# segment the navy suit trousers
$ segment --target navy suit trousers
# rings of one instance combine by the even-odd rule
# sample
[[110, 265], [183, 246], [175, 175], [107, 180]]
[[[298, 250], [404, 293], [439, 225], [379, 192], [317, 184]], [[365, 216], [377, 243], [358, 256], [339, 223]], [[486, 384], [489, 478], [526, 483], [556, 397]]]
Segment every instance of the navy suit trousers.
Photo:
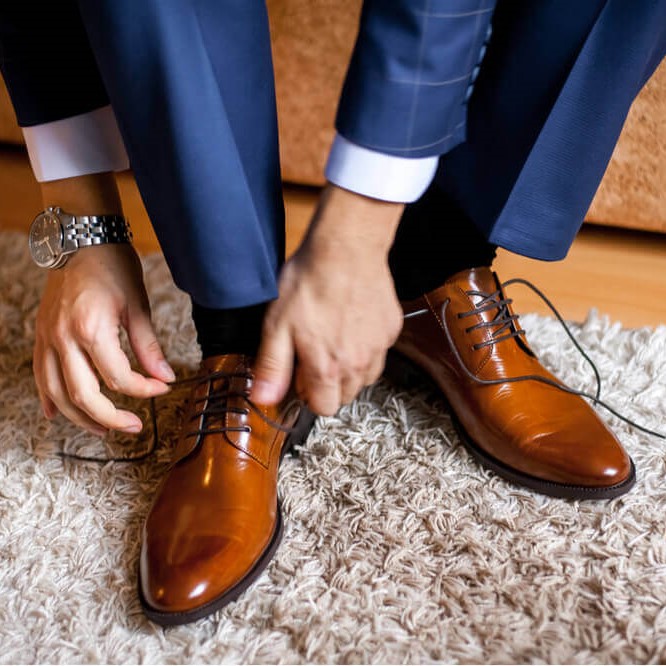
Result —
[[[551, 261], [565, 256], [603, 174], [633, 98], [666, 53], [666, 0], [366, 0], [359, 35], [339, 108], [337, 124], [339, 133], [362, 146], [401, 156], [442, 155], [436, 182], [489, 240], [516, 252]], [[85, 112], [112, 103], [144, 201], [177, 284], [198, 303], [209, 307], [239, 307], [276, 298], [276, 276], [283, 258], [284, 234], [272, 68], [266, 10], [260, 0], [66, 0], [43, 3], [7, 2], [0, 9], [0, 64], [21, 125], [33, 125]], [[455, 228], [445, 230], [454, 240]]]

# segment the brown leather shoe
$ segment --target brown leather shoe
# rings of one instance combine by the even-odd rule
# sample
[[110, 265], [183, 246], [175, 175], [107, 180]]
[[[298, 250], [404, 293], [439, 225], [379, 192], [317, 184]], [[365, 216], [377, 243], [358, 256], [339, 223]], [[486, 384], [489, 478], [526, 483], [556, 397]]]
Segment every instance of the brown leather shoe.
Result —
[[205, 359], [190, 397], [175, 455], [175, 462], [160, 489], [144, 526], [139, 577], [139, 593], [142, 606], [148, 618], [162, 625], [182, 624], [196, 620], [217, 610], [238, 597], [260, 574], [274, 555], [282, 535], [282, 519], [277, 493], [277, 473], [282, 456], [291, 446], [303, 443], [315, 418], [297, 399], [286, 400], [280, 407], [268, 407], [252, 404], [248, 398], [252, 380], [249, 358], [241, 355], [225, 355]]
[[442, 392], [450, 405], [456, 426], [466, 447], [482, 463], [508, 480], [548, 495], [581, 499], [607, 499], [626, 493], [635, 483], [635, 467], [619, 442], [584, 399], [533, 378], [512, 382], [511, 378], [535, 376], [554, 382], [559, 381], [541, 365], [530, 348], [495, 274], [489, 268], [477, 268], [457, 273], [443, 285], [420, 298], [403, 304], [405, 316], [403, 331], [388, 357], [386, 375], [400, 383], [411, 383], [423, 370]]

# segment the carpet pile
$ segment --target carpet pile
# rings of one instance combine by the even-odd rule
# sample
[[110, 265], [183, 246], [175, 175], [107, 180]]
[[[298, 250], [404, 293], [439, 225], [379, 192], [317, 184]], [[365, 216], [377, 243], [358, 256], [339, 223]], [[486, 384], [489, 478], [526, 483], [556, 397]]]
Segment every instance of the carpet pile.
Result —
[[[22, 234], [1, 233], [0, 240], [0, 659], [4, 663], [370, 662], [663, 663], [666, 658], [666, 443], [638, 432], [605, 414], [637, 464], [638, 482], [632, 493], [612, 501], [580, 502], [549, 499], [512, 486], [480, 469], [461, 446], [442, 403], [425, 391], [410, 394], [381, 381], [333, 418], [320, 419], [298, 458], [286, 458], [279, 477], [287, 533], [275, 559], [256, 584], [236, 602], [214, 616], [191, 625], [164, 630], [144, 619], [135, 592], [141, 524], [168, 464], [179, 407], [176, 395], [163, 399], [158, 413], [162, 440], [156, 455], [141, 463], [84, 463], [58, 457], [57, 451], [100, 452], [100, 444], [59, 419], [49, 424], [43, 419], [30, 372], [35, 313], [44, 276], [30, 262]], [[626, 415], [654, 429], [666, 429], [666, 328], [628, 330], [593, 312], [574, 332], [599, 365], [604, 382], [603, 397]], [[187, 298], [175, 289], [161, 257], [151, 256], [144, 263], [156, 327], [168, 357], [181, 377], [193, 372], [198, 362]], [[546, 365], [571, 386], [593, 389], [591, 373], [554, 320], [531, 315], [521, 318], [531, 343]]]

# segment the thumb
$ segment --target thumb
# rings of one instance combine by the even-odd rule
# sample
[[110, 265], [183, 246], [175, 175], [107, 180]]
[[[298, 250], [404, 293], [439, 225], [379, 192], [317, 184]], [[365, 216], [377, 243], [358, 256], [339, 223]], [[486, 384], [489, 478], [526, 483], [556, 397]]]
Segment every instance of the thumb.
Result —
[[291, 382], [294, 360], [294, 349], [292, 337], [287, 327], [281, 326], [268, 332], [264, 329], [262, 340], [254, 367], [255, 380], [252, 388], [251, 397], [253, 401], [260, 404], [271, 405], [275, 404], [284, 398]]
[[146, 372], [153, 377], [167, 383], [176, 380], [174, 371], [166, 360], [157, 338], [151, 321], [149, 312], [138, 307], [128, 313], [127, 331], [131, 346], [139, 362]]

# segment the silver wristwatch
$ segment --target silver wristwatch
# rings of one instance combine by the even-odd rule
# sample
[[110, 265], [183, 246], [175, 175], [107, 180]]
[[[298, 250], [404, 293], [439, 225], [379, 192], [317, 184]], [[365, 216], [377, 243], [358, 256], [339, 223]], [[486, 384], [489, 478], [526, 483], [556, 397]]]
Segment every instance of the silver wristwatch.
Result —
[[112, 243], [131, 243], [132, 233], [127, 220], [121, 215], [75, 216], [67, 213], [58, 207], [50, 207], [37, 216], [32, 223], [29, 234], [29, 246], [32, 258], [39, 267], [55, 269], [62, 267], [66, 262], [69, 256], [82, 247]]

